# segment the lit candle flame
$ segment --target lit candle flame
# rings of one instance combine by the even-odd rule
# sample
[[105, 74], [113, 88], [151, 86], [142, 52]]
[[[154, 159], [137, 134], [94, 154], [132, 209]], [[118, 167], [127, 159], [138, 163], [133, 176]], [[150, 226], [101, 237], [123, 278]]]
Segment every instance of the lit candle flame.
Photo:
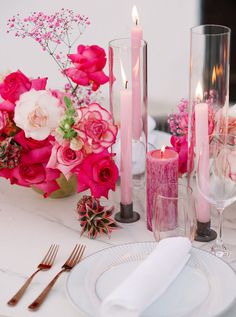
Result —
[[126, 90], [127, 88], [128, 82], [126, 76], [123, 65], [120, 59], [121, 74], [123, 85]]
[[195, 95], [198, 100], [201, 101], [203, 100], [203, 90], [200, 82], [198, 82], [196, 89]]
[[162, 159], [165, 151], [165, 146], [163, 145], [160, 152], [161, 156]]
[[132, 18], [133, 22], [137, 25], [139, 24], [139, 17], [137, 9], [138, 8], [134, 5], [132, 9]]
[[212, 83], [213, 85], [216, 81], [216, 68], [214, 65], [212, 73]]

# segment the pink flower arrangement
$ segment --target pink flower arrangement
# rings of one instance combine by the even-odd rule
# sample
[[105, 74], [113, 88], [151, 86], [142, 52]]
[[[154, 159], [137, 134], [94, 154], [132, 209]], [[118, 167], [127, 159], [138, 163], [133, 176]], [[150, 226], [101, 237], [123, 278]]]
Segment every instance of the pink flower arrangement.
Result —
[[[179, 174], [182, 175], [187, 172], [188, 152], [188, 122], [189, 118], [188, 107], [189, 101], [183, 98], [178, 105], [178, 112], [169, 115], [168, 122], [172, 135], [170, 140], [172, 147], [179, 155]], [[210, 98], [206, 101], [209, 105], [208, 110], [208, 120], [209, 132], [208, 130], [209, 135], [213, 133], [215, 126], [215, 114], [212, 105], [212, 99]], [[193, 113], [192, 125], [194, 125], [195, 118]]]
[[58, 180], [62, 173], [68, 181], [73, 175], [77, 175], [78, 192], [90, 189], [92, 195], [96, 198], [103, 196], [108, 197], [109, 190], [115, 190], [115, 186], [118, 176], [118, 171], [109, 148], [115, 143], [118, 128], [114, 124], [110, 113], [96, 101], [94, 93], [102, 85], [108, 82], [109, 78], [105, 74], [103, 70], [106, 63], [106, 55], [104, 49], [96, 45], [78, 45], [76, 54], [72, 53], [73, 47], [79, 37], [72, 38], [73, 30], [78, 29], [80, 34], [90, 22], [87, 17], [75, 13], [71, 10], [63, 9], [51, 15], [40, 12], [35, 12], [28, 17], [22, 18], [17, 14], [8, 20], [8, 33], [13, 31], [16, 37], [24, 38], [29, 37], [36, 41], [44, 51], [48, 52], [60, 68], [60, 72], [66, 79], [65, 91], [52, 90], [47, 88], [47, 77], [32, 79], [19, 70], [6, 75], [0, 83], [0, 134], [0, 176], [7, 178], [10, 182], [22, 186], [39, 188], [44, 194], [44, 198], [48, 196], [59, 188]]
[[[17, 71], [8, 75], [1, 85], [1, 96], [3, 100], [0, 104], [1, 123], [0, 138], [0, 175], [8, 179], [13, 184], [29, 187], [33, 186], [43, 191], [45, 197], [60, 188], [57, 181], [61, 173], [69, 180], [72, 175], [76, 175], [78, 179], [78, 192], [90, 189], [93, 196], [97, 198], [103, 196], [107, 197], [110, 189], [115, 190], [115, 186], [118, 176], [118, 170], [113, 159], [113, 155], [107, 151], [116, 142], [117, 128], [112, 122], [111, 114], [104, 108], [98, 104], [93, 104], [79, 108], [74, 106], [71, 100], [64, 94], [64, 102], [62, 97], [63, 93], [46, 89], [46, 79], [31, 80], [21, 72]], [[8, 90], [9, 78], [14, 78], [12, 87]], [[12, 105], [8, 108], [4, 107], [8, 101]], [[39, 90], [35, 88], [44, 88]]]

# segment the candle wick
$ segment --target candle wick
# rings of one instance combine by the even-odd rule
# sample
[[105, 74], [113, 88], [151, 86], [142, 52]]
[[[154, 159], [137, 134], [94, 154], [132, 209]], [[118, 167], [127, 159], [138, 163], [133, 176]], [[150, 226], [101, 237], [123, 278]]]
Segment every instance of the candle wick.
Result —
[[137, 17], [135, 22], [136, 26], [138, 26], [138, 21]]
[[163, 151], [161, 151], [161, 160], [163, 157]]
[[129, 88], [128, 87], [128, 81], [126, 79], [125, 85], [125, 89]]

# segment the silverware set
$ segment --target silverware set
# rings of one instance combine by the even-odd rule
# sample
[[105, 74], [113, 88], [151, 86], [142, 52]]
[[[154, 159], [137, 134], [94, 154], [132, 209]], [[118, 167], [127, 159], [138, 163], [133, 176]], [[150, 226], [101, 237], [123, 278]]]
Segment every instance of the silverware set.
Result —
[[[85, 245], [76, 244], [76, 245], [69, 256], [66, 261], [62, 266], [61, 269], [49, 283], [45, 288], [39, 295], [28, 307], [31, 311], [36, 311], [41, 305], [44, 301], [47, 296], [59, 277], [63, 272], [69, 271], [77, 264], [81, 261], [85, 249]], [[11, 299], [6, 303], [11, 306], [15, 306], [19, 301], [22, 297], [31, 282], [36, 274], [41, 271], [45, 271], [50, 269], [53, 265], [59, 248], [59, 246], [55, 244], [52, 244], [43, 259], [39, 264], [36, 271], [29, 277], [23, 285]]]

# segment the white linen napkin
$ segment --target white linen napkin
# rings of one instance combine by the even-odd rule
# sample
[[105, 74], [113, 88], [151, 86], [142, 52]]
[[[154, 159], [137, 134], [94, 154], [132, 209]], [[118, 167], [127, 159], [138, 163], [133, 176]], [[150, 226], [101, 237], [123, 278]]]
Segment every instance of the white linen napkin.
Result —
[[174, 237], [161, 240], [153, 252], [138, 266], [136, 270], [131, 273], [129, 277], [125, 280], [110, 294], [105, 299], [102, 304], [100, 310], [100, 317], [137, 317], [153, 302], [161, 295], [162, 295], [184, 267], [190, 256], [189, 252], [191, 248], [191, 243], [188, 238], [182, 237]]

